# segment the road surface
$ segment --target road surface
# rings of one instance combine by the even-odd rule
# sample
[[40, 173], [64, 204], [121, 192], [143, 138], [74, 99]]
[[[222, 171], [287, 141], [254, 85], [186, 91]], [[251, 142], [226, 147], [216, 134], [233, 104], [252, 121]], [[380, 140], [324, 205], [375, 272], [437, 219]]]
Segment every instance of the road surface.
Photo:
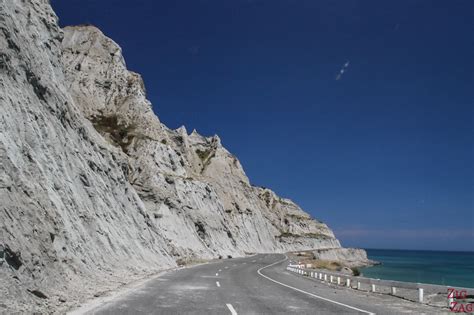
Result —
[[285, 270], [288, 262], [284, 254], [260, 254], [251, 257], [222, 260], [166, 273], [162, 276], [149, 281], [139, 288], [88, 311], [87, 314], [247, 314], [364, 314], [437, 313], [442, 310], [390, 297], [352, 290], [323, 283], [317, 280], [298, 276]]

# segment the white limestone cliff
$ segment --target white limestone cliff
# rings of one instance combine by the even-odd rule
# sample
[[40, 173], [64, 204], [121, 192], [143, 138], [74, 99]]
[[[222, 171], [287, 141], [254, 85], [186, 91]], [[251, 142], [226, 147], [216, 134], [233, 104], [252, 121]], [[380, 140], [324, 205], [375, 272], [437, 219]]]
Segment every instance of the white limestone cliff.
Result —
[[[312, 219], [289, 200], [283, 200], [269, 190], [252, 187], [238, 160], [223, 147], [218, 136], [206, 138], [194, 131], [189, 135], [184, 127], [177, 130], [168, 130], [152, 112], [150, 103], [145, 98], [144, 84], [138, 75], [127, 70], [119, 46], [92, 26], [65, 27], [64, 33], [62, 61], [66, 76], [66, 84], [75, 102], [101, 135], [120, 150], [128, 159], [130, 167], [128, 174], [129, 180], [144, 202], [149, 223], [158, 228], [173, 247], [173, 253], [177, 258], [186, 255], [195, 255], [208, 257], [241, 255], [246, 252], [267, 251], [280, 251], [298, 248], [332, 247], [340, 246], [327, 226]], [[176, 232], [175, 226], [181, 226], [182, 230]]]
[[217, 136], [205, 137], [185, 129], [171, 130], [161, 123], [147, 100], [143, 81], [139, 75], [127, 70], [120, 47], [93, 26], [79, 26], [60, 29], [56, 17], [47, 0], [0, 0], [0, 282], [0, 311], [53, 312], [66, 309], [94, 295], [160, 269], [176, 266], [178, 261], [245, 255], [254, 252], [281, 252], [297, 250], [340, 248], [339, 242], [327, 226], [311, 217], [290, 200], [279, 197], [271, 190], [252, 186], [237, 158], [226, 150]]

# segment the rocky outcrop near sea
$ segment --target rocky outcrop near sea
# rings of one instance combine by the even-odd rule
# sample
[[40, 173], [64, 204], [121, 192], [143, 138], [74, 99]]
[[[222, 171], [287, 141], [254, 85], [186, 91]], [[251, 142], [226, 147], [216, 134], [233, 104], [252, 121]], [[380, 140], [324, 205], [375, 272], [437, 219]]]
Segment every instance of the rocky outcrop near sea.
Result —
[[224, 148], [218, 136], [206, 137], [195, 131], [189, 132], [183, 127], [172, 131], [160, 121], [146, 97], [145, 85], [140, 75], [127, 69], [120, 47], [94, 26], [58, 27], [58, 19], [47, 0], [0, 0], [0, 282], [0, 312], [61, 312], [87, 299], [158, 271], [200, 259], [223, 259], [255, 253], [340, 248], [340, 244], [327, 225], [313, 218], [290, 200], [279, 196], [269, 189], [252, 186], [238, 159]]
[[376, 265], [380, 263], [369, 259], [368, 259], [366, 251], [362, 249], [354, 248], [324, 248], [322, 249], [315, 250], [311, 253], [313, 253], [314, 259], [319, 260], [340, 262], [341, 263], [348, 267], [363, 267], [367, 266]]

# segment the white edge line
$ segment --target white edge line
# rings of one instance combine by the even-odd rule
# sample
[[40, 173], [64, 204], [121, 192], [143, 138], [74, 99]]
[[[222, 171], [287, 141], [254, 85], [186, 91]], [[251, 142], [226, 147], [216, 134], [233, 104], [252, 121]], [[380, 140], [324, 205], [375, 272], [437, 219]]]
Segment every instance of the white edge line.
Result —
[[257, 270], [257, 273], [261, 276], [273, 282], [289, 288], [299, 292], [304, 293], [310, 296], [326, 301], [342, 306], [358, 311], [372, 315], [376, 314], [365, 310], [364, 310], [345, 304], [326, 298], [310, 293], [300, 289], [296, 288], [275, 280], [269, 277], [262, 274], [261, 271], [262, 270], [266, 268], [270, 267], [284, 261], [288, 259], [288, 258], [285, 254], [285, 258], [269, 265], [263, 267]]
[[232, 315], [237, 315], [237, 312], [236, 311], [231, 304], [226, 304], [226, 305], [230, 311]]
[[220, 287], [220, 285], [219, 281], [216, 281], [217, 288], [218, 287]]

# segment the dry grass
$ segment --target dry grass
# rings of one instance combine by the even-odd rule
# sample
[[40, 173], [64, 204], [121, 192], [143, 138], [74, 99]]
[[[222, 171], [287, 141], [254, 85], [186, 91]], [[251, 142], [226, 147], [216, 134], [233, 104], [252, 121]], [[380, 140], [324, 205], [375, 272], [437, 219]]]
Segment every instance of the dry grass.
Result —
[[[298, 262], [302, 264], [311, 264], [313, 269], [323, 269], [331, 271], [343, 271], [343, 269], [349, 270], [344, 264], [337, 261], [323, 260], [315, 259], [312, 251], [298, 251], [289, 253], [290, 259]], [[354, 270], [351, 271], [354, 273]]]
[[303, 260], [302, 263], [307, 264], [312, 264], [312, 268], [320, 269], [324, 269], [334, 271], [339, 271], [342, 269], [343, 265], [341, 263], [334, 261], [320, 260], [310, 259], [306, 259], [308, 260]]

